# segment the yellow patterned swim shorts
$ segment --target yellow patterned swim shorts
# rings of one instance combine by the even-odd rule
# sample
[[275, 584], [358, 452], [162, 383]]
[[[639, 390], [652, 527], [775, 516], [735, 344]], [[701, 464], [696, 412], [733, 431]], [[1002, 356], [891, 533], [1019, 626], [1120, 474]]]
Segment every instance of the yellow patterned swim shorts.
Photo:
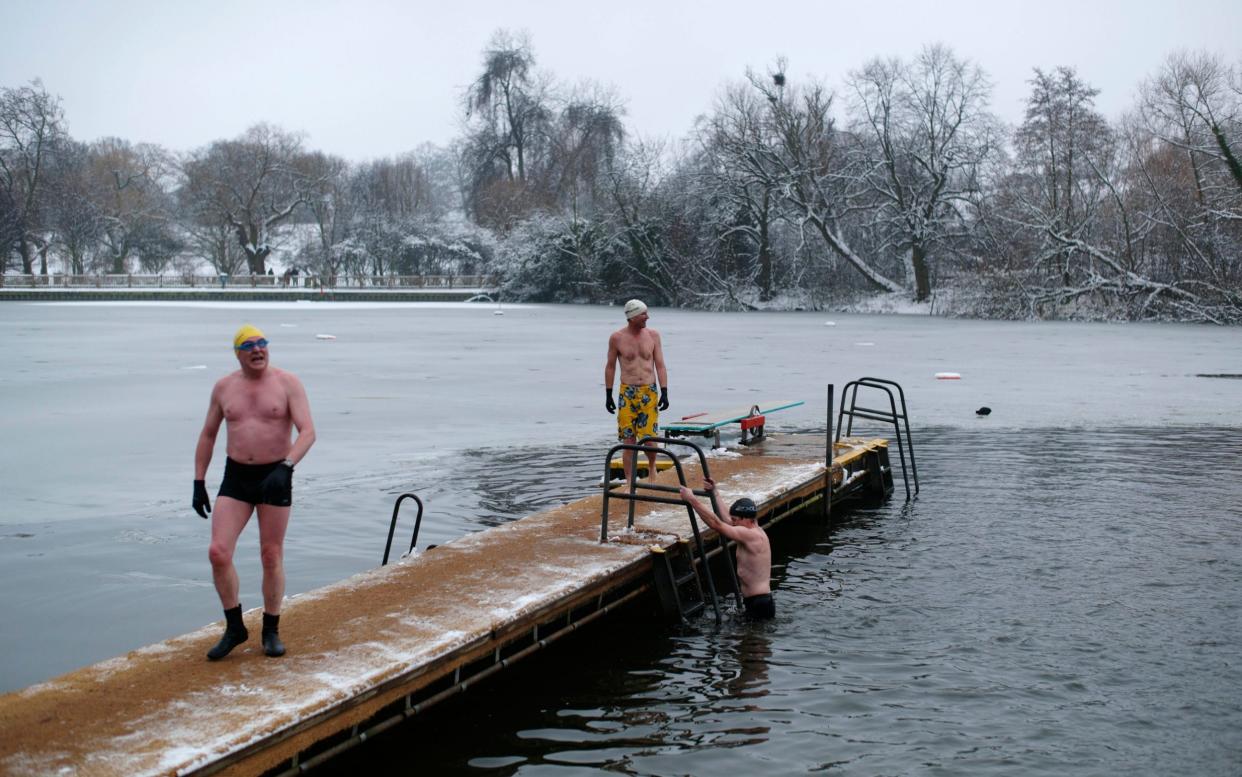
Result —
[[655, 385], [644, 385], [638, 386], [621, 384], [617, 411], [618, 429], [618, 440], [623, 441], [631, 438], [636, 441], [648, 436], [658, 436], [659, 432], [657, 407], [658, 393]]

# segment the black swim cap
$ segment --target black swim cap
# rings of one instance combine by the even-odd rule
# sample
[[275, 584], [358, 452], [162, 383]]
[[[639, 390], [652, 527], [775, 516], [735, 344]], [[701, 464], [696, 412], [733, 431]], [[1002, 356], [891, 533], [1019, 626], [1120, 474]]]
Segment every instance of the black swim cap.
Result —
[[757, 516], [757, 508], [754, 502], [748, 498], [741, 498], [734, 502], [729, 511], [731, 515], [743, 519], [755, 519]]

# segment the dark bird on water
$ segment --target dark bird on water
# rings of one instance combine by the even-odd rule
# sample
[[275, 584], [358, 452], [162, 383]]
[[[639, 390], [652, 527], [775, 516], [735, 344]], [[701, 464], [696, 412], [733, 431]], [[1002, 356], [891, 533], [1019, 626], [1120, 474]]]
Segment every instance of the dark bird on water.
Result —
[[977, 415], [982, 416], [987, 416], [992, 412], [990, 407], [984, 406], [979, 408], [976, 412]]

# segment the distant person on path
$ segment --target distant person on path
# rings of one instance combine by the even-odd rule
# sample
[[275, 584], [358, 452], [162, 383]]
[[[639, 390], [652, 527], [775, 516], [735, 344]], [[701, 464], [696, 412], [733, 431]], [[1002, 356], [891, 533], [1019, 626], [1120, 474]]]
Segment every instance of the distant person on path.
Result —
[[[248, 638], [239, 601], [239, 578], [232, 561], [239, 536], [256, 509], [258, 516], [264, 603], [262, 645], [266, 655], [276, 657], [286, 652], [277, 632], [284, 590], [283, 545], [291, 510], [293, 470], [316, 440], [307, 394], [300, 380], [292, 373], [269, 366], [268, 341], [258, 328], [246, 323], [235, 335], [233, 346], [240, 369], [220, 379], [213, 388], [206, 419], [196, 447], [192, 507], [203, 519], [212, 511], [204, 481], [222, 420], [227, 423], [226, 465], [212, 520], [209, 553], [214, 583], [226, 616], [225, 634], [206, 656], [211, 660], [219, 660]], [[296, 427], [298, 436], [291, 441], [292, 430]]]
[[[634, 298], [625, 304], [624, 311], [628, 325], [610, 335], [605, 372], [606, 408], [609, 413], [617, 413], [618, 440], [631, 445], [646, 436], [658, 436], [658, 412], [669, 408], [667, 378], [659, 332], [647, 327], [648, 315], [646, 304]], [[626, 481], [632, 483], [635, 477], [635, 451], [625, 451], [623, 457]], [[619, 408], [613, 397], [613, 384], [618, 361], [621, 366]], [[656, 474], [656, 453], [648, 453], [648, 477]]]
[[[710, 492], [712, 507], [708, 507], [698, 500], [690, 489], [685, 486], [679, 488], [681, 496], [703, 519], [716, 532], [736, 542], [737, 573], [747, 617], [752, 620], [767, 620], [775, 617], [775, 607], [770, 585], [771, 563], [770, 545], [766, 532], [757, 524], [757, 507], [750, 498], [739, 498], [725, 513], [721, 498], [711, 478], [704, 478], [703, 490]], [[729, 522], [722, 521], [718, 516], [729, 515]]]

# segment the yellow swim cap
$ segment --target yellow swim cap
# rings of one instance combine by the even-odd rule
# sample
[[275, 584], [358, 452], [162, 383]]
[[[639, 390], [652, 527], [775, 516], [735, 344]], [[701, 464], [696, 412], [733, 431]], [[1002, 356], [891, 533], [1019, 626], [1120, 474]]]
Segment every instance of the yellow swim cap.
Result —
[[233, 346], [235, 350], [244, 342], [252, 338], [265, 338], [263, 332], [251, 324], [247, 323], [240, 328], [235, 335], [233, 342]]

